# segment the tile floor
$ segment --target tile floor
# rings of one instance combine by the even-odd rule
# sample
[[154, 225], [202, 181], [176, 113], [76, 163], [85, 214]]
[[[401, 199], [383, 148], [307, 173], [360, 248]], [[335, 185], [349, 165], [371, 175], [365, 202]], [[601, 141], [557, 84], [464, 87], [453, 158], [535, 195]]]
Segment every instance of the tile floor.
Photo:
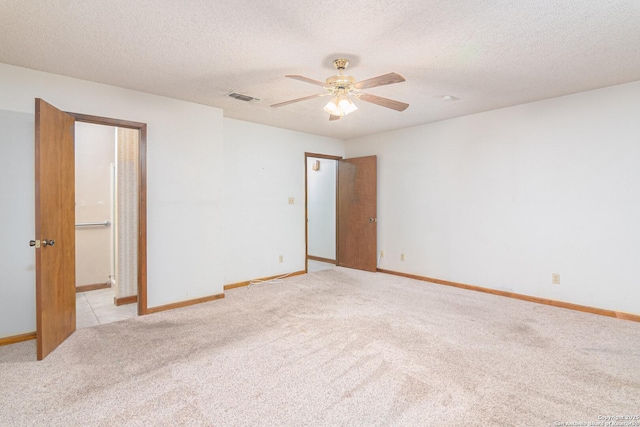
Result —
[[137, 303], [118, 306], [114, 305], [114, 290], [110, 288], [85, 292], [76, 293], [76, 328], [78, 329], [113, 322], [130, 318], [137, 316]]
[[331, 268], [335, 267], [337, 265], [328, 263], [312, 260], [308, 260], [308, 272], [311, 273]]

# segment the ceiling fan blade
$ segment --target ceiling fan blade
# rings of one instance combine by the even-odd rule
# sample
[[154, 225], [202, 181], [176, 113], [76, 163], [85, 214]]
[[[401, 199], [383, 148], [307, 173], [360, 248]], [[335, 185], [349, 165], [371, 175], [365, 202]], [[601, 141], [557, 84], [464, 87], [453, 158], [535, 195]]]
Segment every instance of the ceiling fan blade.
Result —
[[305, 82], [324, 87], [325, 83], [323, 82], [302, 76], [298, 75], [286, 75], [285, 77], [291, 78], [297, 80]]
[[279, 107], [298, 102], [313, 99], [319, 97], [325, 96], [325, 94], [314, 94], [316, 95], [312, 95], [301, 98], [296, 99], [283, 102], [275, 104], [272, 104], [271, 107]]
[[403, 111], [410, 105], [405, 103], [369, 94], [362, 93], [358, 96], [360, 100], [371, 103], [381, 106], [399, 111]]
[[341, 116], [335, 115], [330, 114], [329, 119], [331, 121], [337, 120], [341, 119]]
[[360, 90], [379, 86], [397, 83], [404, 82], [405, 78], [398, 74], [394, 72], [375, 77], [355, 83], [353, 87]]

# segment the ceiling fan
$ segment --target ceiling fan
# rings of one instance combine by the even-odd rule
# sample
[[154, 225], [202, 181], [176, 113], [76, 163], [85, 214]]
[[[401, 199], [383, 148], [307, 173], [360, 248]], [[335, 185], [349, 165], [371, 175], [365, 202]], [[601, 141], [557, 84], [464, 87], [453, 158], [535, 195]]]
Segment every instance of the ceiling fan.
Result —
[[291, 78], [323, 87], [326, 92], [279, 103], [271, 105], [271, 107], [279, 107], [298, 102], [326, 96], [333, 97], [323, 109], [330, 114], [329, 120], [336, 120], [356, 110], [357, 106], [353, 103], [351, 98], [355, 98], [381, 106], [399, 111], [403, 111], [410, 105], [405, 103], [361, 92], [361, 90], [405, 81], [404, 77], [394, 72], [375, 77], [357, 82], [354, 77], [343, 74], [349, 63], [348, 59], [340, 58], [332, 61], [339, 74], [327, 78], [324, 83], [320, 81], [298, 75], [286, 75], [285, 77]]

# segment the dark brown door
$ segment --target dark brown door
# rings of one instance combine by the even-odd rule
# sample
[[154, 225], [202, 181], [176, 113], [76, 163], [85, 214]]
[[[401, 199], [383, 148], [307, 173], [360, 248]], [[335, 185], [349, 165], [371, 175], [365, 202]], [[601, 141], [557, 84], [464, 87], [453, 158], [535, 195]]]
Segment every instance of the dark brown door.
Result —
[[376, 165], [376, 155], [357, 158], [339, 160], [338, 169], [338, 231], [337, 264], [340, 266], [369, 271], [376, 271], [377, 234], [376, 205], [377, 170]]
[[36, 238], [41, 242], [41, 246], [36, 248], [36, 313], [37, 357], [39, 361], [45, 357], [75, 331], [76, 325], [75, 300], [75, 235], [74, 170], [75, 166], [74, 149], [74, 118], [66, 114], [40, 99], [36, 99], [35, 112], [35, 198]]

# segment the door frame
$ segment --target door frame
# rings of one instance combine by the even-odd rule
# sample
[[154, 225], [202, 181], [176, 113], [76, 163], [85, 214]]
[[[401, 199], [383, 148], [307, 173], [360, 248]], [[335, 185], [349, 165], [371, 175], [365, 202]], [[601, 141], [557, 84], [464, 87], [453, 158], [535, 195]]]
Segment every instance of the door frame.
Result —
[[304, 174], [305, 196], [305, 273], [308, 273], [308, 242], [309, 238], [308, 221], [308, 160], [309, 157], [315, 158], [333, 160], [337, 161], [336, 168], [336, 228], [335, 232], [336, 248], [336, 255], [335, 253], [336, 263], [339, 258], [338, 249], [338, 234], [339, 232], [337, 219], [338, 211], [338, 183], [337, 176], [339, 165], [339, 161], [344, 158], [340, 156], [328, 155], [315, 153], [305, 152], [304, 165], [305, 165]]
[[138, 280], [137, 287], [137, 307], [138, 315], [143, 315], [148, 314], [147, 299], [147, 184], [146, 161], [147, 123], [143, 123], [103, 117], [70, 112], [65, 113], [73, 117], [77, 122], [81, 122], [116, 127], [135, 129], [139, 131], [138, 154], [138, 180], [138, 244], [137, 275]]

